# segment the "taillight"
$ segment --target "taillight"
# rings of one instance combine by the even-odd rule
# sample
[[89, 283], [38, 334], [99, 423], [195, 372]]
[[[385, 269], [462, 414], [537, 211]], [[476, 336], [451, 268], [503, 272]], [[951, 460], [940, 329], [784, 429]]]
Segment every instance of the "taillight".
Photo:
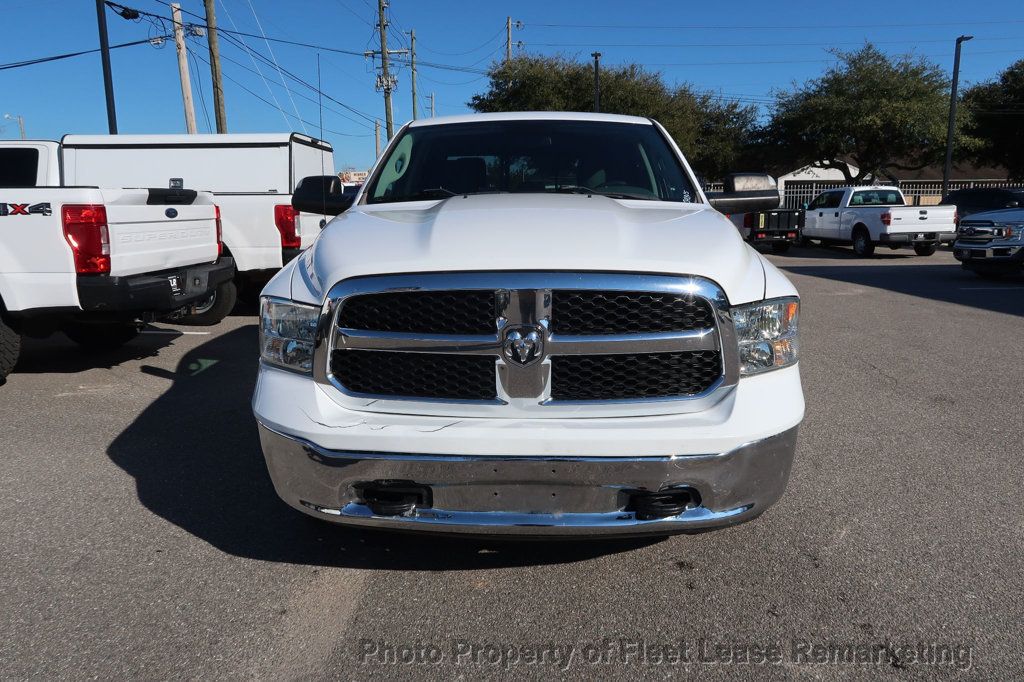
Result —
[[887, 226], [891, 225], [892, 216], [890, 212], [883, 212], [880, 217], [882, 223]]
[[958, 209], [954, 209], [954, 216], [953, 218], [955, 227], [959, 228], [960, 219], [959, 212], [958, 214]]
[[215, 205], [215, 214], [216, 236], [218, 251], [218, 257], [223, 256], [223, 236], [221, 214], [219, 206]]
[[275, 223], [281, 235], [281, 242], [282, 248], [296, 249], [301, 248], [301, 241], [296, 229], [296, 223], [298, 211], [290, 205], [276, 205], [274, 211], [275, 219]]
[[73, 251], [76, 273], [84, 274], [109, 273], [111, 268], [110, 253], [110, 242], [105, 205], [63, 205], [62, 210], [62, 220], [64, 236]]
[[743, 222], [744, 228], [754, 228], [754, 215], [755, 214], [751, 213], [744, 214]]

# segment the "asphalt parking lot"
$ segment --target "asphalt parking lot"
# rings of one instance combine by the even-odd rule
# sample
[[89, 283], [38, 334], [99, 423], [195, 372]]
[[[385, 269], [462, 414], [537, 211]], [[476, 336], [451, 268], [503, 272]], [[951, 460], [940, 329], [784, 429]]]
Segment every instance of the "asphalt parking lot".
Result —
[[[801, 364], [808, 408], [789, 489], [779, 505], [749, 524], [713, 533], [634, 542], [522, 543], [430, 539], [349, 531], [308, 520], [277, 500], [266, 473], [249, 404], [255, 377], [256, 320], [250, 308], [209, 329], [157, 325], [117, 354], [92, 358], [62, 337], [29, 343], [21, 363], [0, 391], [0, 611], [0, 678], [265, 678], [476, 677], [501, 673], [592, 678], [671, 674], [825, 678], [946, 677], [1015, 679], [1024, 676], [1024, 515], [1021, 510], [1024, 280], [986, 281], [962, 271], [946, 248], [928, 259], [889, 250], [863, 261], [846, 249], [813, 248], [769, 257], [790, 275], [803, 296]], [[874, 662], [814, 662], [813, 645], [885, 647], [889, 654]], [[722, 660], [773, 645], [782, 648], [780, 664]], [[910, 648], [923, 645], [957, 653], [942, 665], [915, 659]], [[673, 662], [658, 654], [682, 643], [689, 648], [689, 662]]]

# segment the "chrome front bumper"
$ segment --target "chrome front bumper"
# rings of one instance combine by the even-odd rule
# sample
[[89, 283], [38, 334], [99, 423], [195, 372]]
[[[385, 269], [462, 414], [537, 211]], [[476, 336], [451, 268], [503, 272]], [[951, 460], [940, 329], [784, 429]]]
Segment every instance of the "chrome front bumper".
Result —
[[[664, 457], [558, 457], [446, 456], [325, 450], [306, 440], [276, 432], [261, 424], [259, 430], [264, 455], [277, 492], [290, 506], [316, 517], [348, 525], [393, 529], [488, 535], [557, 536], [664, 534], [731, 525], [755, 518], [780, 497], [786, 486], [795, 450], [798, 427], [723, 453]], [[363, 486], [396, 481], [410, 482], [431, 489], [431, 505], [399, 516], [377, 516], [360, 496]], [[683, 486], [695, 489], [700, 494], [700, 504], [677, 515], [646, 520], [626, 509], [630, 494], [639, 491], [653, 492]]]

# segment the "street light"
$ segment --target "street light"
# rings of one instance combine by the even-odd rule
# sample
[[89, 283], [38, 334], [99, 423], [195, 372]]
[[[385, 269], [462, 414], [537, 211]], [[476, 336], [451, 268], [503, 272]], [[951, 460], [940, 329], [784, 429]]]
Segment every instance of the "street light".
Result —
[[25, 127], [23, 117], [20, 115], [14, 115], [7, 113], [2, 116], [6, 120], [16, 120], [19, 126], [20, 138], [25, 141], [26, 138]]
[[951, 92], [950, 105], [947, 133], [945, 160], [942, 185], [942, 196], [944, 197], [948, 192], [952, 161], [953, 142], [957, 104], [957, 96], [959, 69], [962, 43], [974, 38], [969, 35], [961, 35], [956, 40]]

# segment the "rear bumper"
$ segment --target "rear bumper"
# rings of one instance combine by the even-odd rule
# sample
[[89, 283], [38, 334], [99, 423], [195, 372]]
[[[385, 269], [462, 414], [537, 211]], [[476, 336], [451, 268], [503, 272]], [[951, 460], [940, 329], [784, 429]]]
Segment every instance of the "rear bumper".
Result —
[[[89, 312], [137, 313], [144, 312], [169, 312], [207, 298], [215, 288], [233, 277], [234, 263], [231, 258], [221, 258], [216, 263], [195, 265], [158, 272], [123, 277], [102, 275], [77, 277], [77, 288], [81, 310]], [[172, 287], [172, 278], [177, 278], [179, 289], [177, 294]]]
[[956, 232], [922, 232], [920, 233], [883, 233], [879, 235], [879, 243], [888, 245], [893, 244], [923, 244], [936, 243], [942, 241], [950, 241], [956, 238]]
[[[784, 493], [795, 451], [798, 426], [719, 454], [643, 457], [521, 457], [377, 453], [327, 450], [298, 437], [286, 435], [260, 424], [259, 431], [263, 451], [277, 492], [290, 506], [311, 515], [342, 524], [387, 529], [487, 535], [552, 536], [625, 536], [672, 533], [734, 525], [758, 516]], [[679, 514], [660, 518], [646, 518], [629, 509], [635, 495], [682, 488], [696, 490], [700, 499]], [[398, 483], [425, 489], [427, 502], [399, 515], [376, 514], [365, 499], [365, 490]]]

